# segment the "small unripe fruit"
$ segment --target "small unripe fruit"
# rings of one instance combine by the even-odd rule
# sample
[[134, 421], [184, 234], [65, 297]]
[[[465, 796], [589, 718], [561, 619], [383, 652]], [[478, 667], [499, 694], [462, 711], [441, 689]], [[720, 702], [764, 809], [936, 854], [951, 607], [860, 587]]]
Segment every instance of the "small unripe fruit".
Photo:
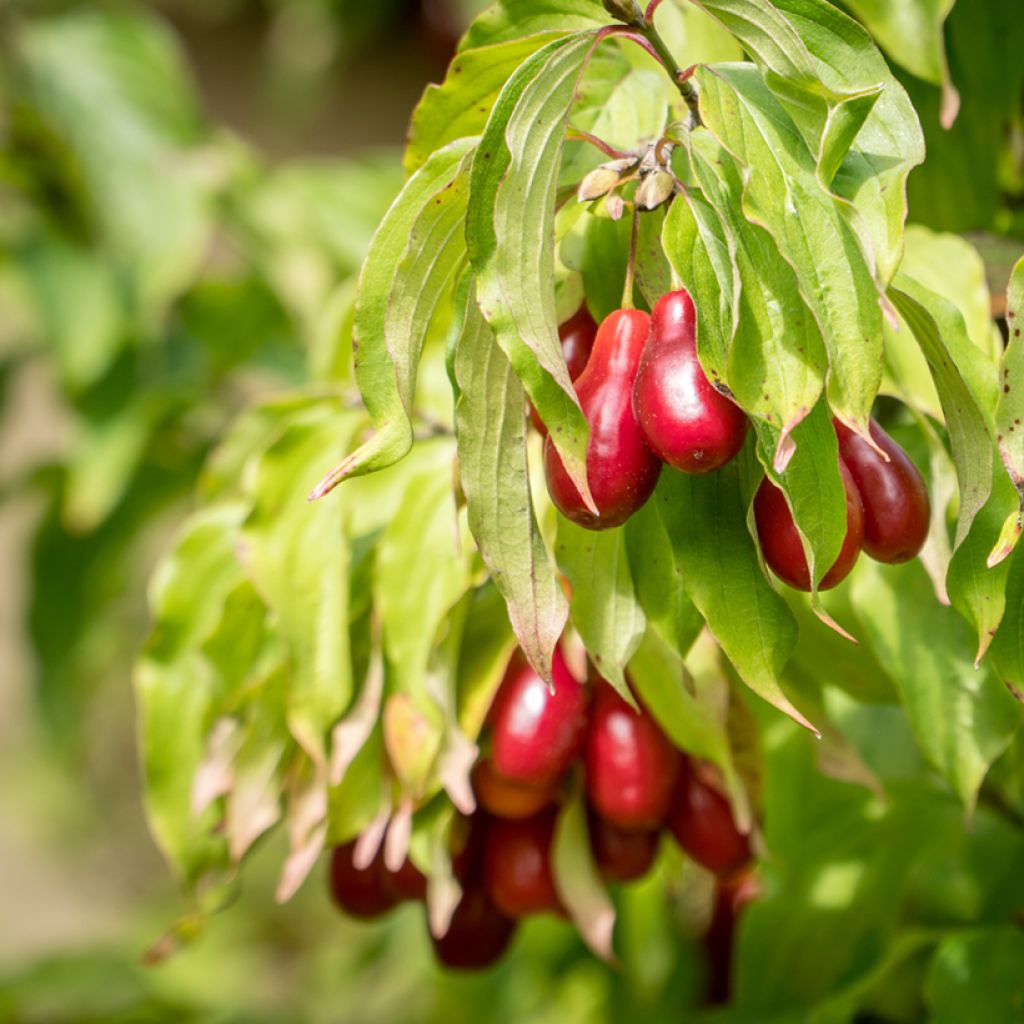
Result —
[[690, 762], [684, 761], [666, 818], [666, 824], [680, 846], [689, 857], [723, 879], [733, 878], [750, 863], [751, 857], [749, 838], [737, 829], [728, 800], [720, 792], [699, 776], [698, 772]]
[[497, 817], [513, 820], [518, 820], [531, 817], [552, 804], [558, 795], [558, 783], [537, 787], [507, 779], [498, 772], [490, 759], [483, 759], [474, 766], [471, 777], [473, 790], [478, 802], [483, 809]]
[[716, 470], [734, 458], [743, 446], [748, 427], [747, 418], [741, 409], [712, 386], [700, 365], [696, 349], [696, 312], [689, 293], [682, 289], [663, 295], [656, 304], [652, 316], [650, 337], [641, 358], [633, 393], [634, 411], [648, 445], [667, 464], [687, 473], [706, 473]]
[[496, 962], [506, 950], [515, 932], [516, 922], [502, 914], [494, 907], [481, 886], [469, 885], [455, 910], [446, 934], [440, 938], [432, 937], [431, 941], [438, 961], [447, 968], [458, 970], [480, 970]]
[[561, 905], [554, 882], [551, 865], [551, 857], [555, 820], [554, 812], [547, 812], [521, 821], [495, 820], [489, 828], [484, 855], [484, 881], [488, 896], [498, 910], [510, 917], [517, 918], [536, 913], [561, 911]]
[[[559, 327], [559, 336], [570, 379], [574, 382], [582, 373], [590, 357], [597, 331], [597, 325], [591, 316], [585, 302], [574, 315]], [[530, 410], [531, 421], [536, 429], [544, 436], [548, 432], [535, 409], [531, 405]]]
[[549, 436], [545, 442], [545, 471], [549, 493], [553, 502], [562, 514], [579, 525], [591, 529], [604, 529], [620, 525], [645, 503], [653, 492], [661, 470], [661, 462], [646, 444], [633, 412], [632, 393], [640, 356], [647, 339], [650, 317], [640, 310], [617, 310], [605, 318], [598, 330], [590, 358], [575, 386], [580, 405], [590, 427], [586, 464], [587, 479], [598, 516], [589, 510], [568, 474]]
[[570, 672], [560, 647], [555, 648], [552, 666], [553, 690], [537, 672], [521, 657], [513, 658], [497, 693], [488, 717], [491, 728], [493, 768], [504, 780], [538, 788], [549, 788], [557, 783], [576, 757], [582, 746], [587, 720], [587, 695], [584, 687]]
[[903, 448], [892, 439], [873, 418], [869, 428], [874, 442], [890, 457], [888, 463], [862, 438], [837, 420], [834, 423], [839, 441], [840, 454], [855, 481], [864, 508], [864, 528], [863, 549], [871, 558], [884, 563], [894, 564], [908, 561], [918, 554], [926, 541], [930, 522], [930, 502], [925, 480]]
[[607, 883], [626, 883], [639, 879], [649, 872], [657, 855], [659, 834], [656, 830], [625, 830], [608, 822], [599, 815], [592, 812], [589, 816], [589, 832], [591, 848], [596, 865]]
[[[811, 591], [810, 573], [799, 534], [783, 492], [766, 477], [760, 486], [754, 500], [755, 523], [766, 565], [783, 581], [798, 590]], [[818, 585], [819, 591], [828, 590], [842, 581], [852, 569], [860, 553], [864, 534], [864, 514], [860, 496], [849, 469], [840, 457], [839, 466], [846, 494], [846, 535], [838, 557]]]
[[611, 824], [627, 830], [655, 829], [662, 823], [669, 804], [680, 762], [680, 754], [646, 710], [634, 711], [606, 682], [600, 681], [595, 689], [585, 751], [586, 793], [593, 809]]

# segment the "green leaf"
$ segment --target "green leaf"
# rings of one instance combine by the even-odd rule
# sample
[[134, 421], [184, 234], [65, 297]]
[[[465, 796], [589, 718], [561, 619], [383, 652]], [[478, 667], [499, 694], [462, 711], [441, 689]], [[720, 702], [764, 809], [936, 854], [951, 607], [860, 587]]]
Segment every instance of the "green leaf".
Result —
[[554, 38], [551, 31], [471, 49], [463, 49], [453, 60], [441, 85], [429, 84], [413, 113], [404, 158], [405, 169], [409, 175], [418, 170], [433, 152], [458, 139], [479, 135], [483, 130], [498, 94], [506, 81], [524, 60]]
[[689, 475], [665, 470], [655, 494], [659, 514], [672, 543], [688, 595], [743, 681], [763, 698], [808, 728], [813, 728], [794, 707], [779, 687], [779, 676], [796, 643], [796, 626], [788, 608], [766, 579], [746, 519], [750, 493], [740, 473], [751, 475], [749, 460], [743, 456], [711, 475]]
[[544, 544], [533, 509], [526, 446], [525, 393], [470, 295], [464, 330], [455, 350], [455, 371], [461, 393], [456, 408], [456, 427], [461, 483], [466, 497], [469, 526], [491, 576], [507, 604], [512, 627], [528, 660], [544, 677], [550, 679], [552, 654], [566, 623], [569, 608]]
[[407, 183], [376, 231], [361, 272], [354, 325], [355, 375], [376, 432], [373, 437], [333, 469], [317, 487], [313, 496], [322, 496], [347, 477], [370, 473], [394, 464], [407, 454], [413, 442], [411, 420], [416, 377], [422, 348], [435, 311], [465, 256], [460, 228], [466, 211], [469, 160], [475, 140], [459, 140], [436, 152]]
[[687, 595], [680, 566], [676, 559], [675, 551], [655, 503], [650, 501], [630, 517], [624, 528], [630, 568], [637, 599], [649, 626], [681, 657], [685, 656], [703, 626], [703, 619]]
[[796, 275], [800, 293], [817, 321], [830, 359], [827, 387], [829, 403], [836, 414], [858, 432], [866, 432], [871, 407], [881, 381], [881, 310], [871, 267], [861, 250], [859, 239], [840, 209], [841, 202], [819, 185], [814, 158], [788, 115], [752, 66], [737, 64], [697, 70], [702, 119], [745, 169], [742, 208], [747, 218], [766, 227]]
[[973, 809], [979, 787], [991, 763], [1005, 750], [1022, 721], [1023, 709], [988, 670], [976, 670], [968, 653], [972, 646], [967, 626], [954, 611], [935, 602], [926, 573], [918, 563], [886, 567], [862, 558], [852, 579], [854, 605], [862, 626], [861, 637], [869, 643], [897, 687], [922, 753], [954, 790], [969, 811]]
[[955, 541], [958, 546], [967, 534], [975, 516], [988, 499], [992, 485], [993, 441], [990, 430], [991, 414], [996, 402], [995, 372], [967, 338], [962, 316], [950, 302], [901, 274], [889, 291], [893, 303], [914, 334], [929, 364], [939, 397], [948, 431], [960, 489], [960, 508]]
[[984, 1021], [988, 1024], [1012, 1024], [1024, 1017], [1024, 973], [1020, 969], [1024, 959], [1024, 937], [1019, 929], [1008, 925], [974, 930], [948, 937], [939, 947], [930, 965], [925, 985], [925, 995], [931, 1010], [930, 1020], [938, 1024], [950, 1024], [970, 1020]]
[[573, 524], [563, 517], [559, 517], [555, 553], [558, 564], [568, 578], [572, 589], [570, 608], [572, 620], [599, 672], [632, 704], [624, 671], [642, 639], [645, 627], [645, 618], [636, 596], [626, 548], [625, 530], [621, 528], [601, 531], [587, 530]]
[[1004, 563], [1008, 568], [1005, 587], [1005, 603], [1008, 610], [990, 647], [991, 659], [999, 676], [1018, 700], [1024, 703], [1024, 548], [1018, 545], [1013, 553]]
[[348, 621], [350, 547], [344, 530], [345, 502], [336, 501], [310, 505], [305, 498], [326, 456], [347, 451], [356, 430], [364, 422], [360, 414], [321, 403], [296, 416], [255, 465], [252, 488], [253, 506], [242, 533], [242, 557], [254, 583], [274, 613], [287, 646], [290, 671], [287, 717], [293, 735], [318, 765], [326, 764], [327, 733], [352, 698]]
[[1013, 269], [1007, 290], [1007, 309], [1008, 341], [1000, 362], [999, 379], [999, 395], [995, 413], [996, 437], [1002, 461], [1019, 495], [1022, 509], [1024, 509], [1024, 400], [1024, 339], [1021, 334], [1024, 329], [1024, 256]]
[[515, 0], [499, 0], [473, 22], [460, 45], [460, 52], [540, 33], [580, 31], [609, 24], [610, 20], [599, 0], [532, 0], [528, 5]]
[[467, 245], [477, 280], [477, 298], [482, 311], [548, 430], [574, 483], [586, 499], [590, 499], [585, 467], [588, 429], [568, 375], [557, 331], [554, 286], [554, 225], [556, 188], [565, 132], [575, 92], [584, 63], [595, 45], [596, 33], [584, 33], [548, 45], [528, 59], [509, 80], [494, 107], [474, 159], [467, 224]]

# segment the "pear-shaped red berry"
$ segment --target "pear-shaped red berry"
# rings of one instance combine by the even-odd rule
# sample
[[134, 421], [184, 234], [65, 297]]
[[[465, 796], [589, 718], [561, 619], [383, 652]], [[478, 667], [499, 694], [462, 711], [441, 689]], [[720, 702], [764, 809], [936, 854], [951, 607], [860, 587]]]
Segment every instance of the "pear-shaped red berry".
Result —
[[488, 829], [483, 864], [485, 888], [490, 899], [496, 908], [509, 917], [516, 918], [543, 912], [560, 912], [561, 907], [552, 872], [552, 846], [555, 824], [554, 810], [523, 820], [494, 820]]

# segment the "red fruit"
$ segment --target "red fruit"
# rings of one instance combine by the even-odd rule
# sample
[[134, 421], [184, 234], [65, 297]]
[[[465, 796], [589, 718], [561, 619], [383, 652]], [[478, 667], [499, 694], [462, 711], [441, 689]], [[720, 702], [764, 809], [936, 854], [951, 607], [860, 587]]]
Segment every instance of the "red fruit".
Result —
[[[811, 591], [810, 574], [798, 532], [783, 492], [766, 477], [760, 486], [754, 500], [755, 521], [762, 550], [767, 565], [782, 581], [797, 589]], [[818, 585], [819, 591], [830, 589], [842, 581], [852, 569], [860, 553], [864, 534], [864, 512], [859, 493], [850, 471], [840, 457], [839, 466], [846, 493], [847, 532], [839, 556]]]
[[655, 829], [661, 824], [667, 811], [680, 761], [680, 755], [651, 716], [644, 709], [637, 713], [606, 683], [601, 681], [595, 689], [585, 749], [586, 793], [594, 810], [611, 824], [627, 830]]
[[419, 901], [426, 900], [427, 879], [413, 863], [411, 859], [407, 857], [397, 872], [392, 872], [382, 863], [382, 871], [385, 887], [391, 891], [395, 898], [396, 902]]
[[[579, 377], [585, 368], [592, 350], [597, 330], [597, 326], [584, 303], [576, 313], [559, 327], [559, 336], [570, 379], [574, 381]], [[546, 436], [547, 430], [536, 411], [531, 404], [530, 413], [532, 423], [542, 436]]]
[[870, 433], [875, 442], [891, 458], [888, 463], [862, 438], [837, 420], [833, 421], [838, 436], [840, 453], [856, 484], [864, 508], [864, 528], [863, 549], [872, 559], [891, 564], [906, 562], [918, 554], [926, 541], [930, 518], [930, 502], [925, 480], [903, 448], [897, 444], [873, 418], [870, 422]]
[[633, 412], [632, 391], [641, 354], [647, 339], [650, 315], [637, 310], [616, 310], [605, 319], [598, 330], [590, 359], [575, 385], [581, 407], [591, 429], [586, 464], [588, 483], [600, 517], [589, 511], [569, 476], [550, 438], [545, 441], [545, 470], [549, 492], [556, 507], [573, 522], [590, 529], [602, 529], [620, 525], [647, 501], [656, 486], [662, 463], [647, 445]]
[[681, 289], [664, 295], [656, 303], [652, 316], [650, 337], [641, 358], [633, 392], [633, 407], [644, 436], [652, 450], [665, 462], [677, 469], [690, 473], [708, 473], [731, 461], [742, 447], [749, 423], [741, 409], [712, 386], [700, 365], [696, 350], [696, 314], [689, 292]]
[[512, 660], [496, 695], [488, 719], [491, 725], [493, 768], [506, 780], [540, 788], [549, 788], [557, 783], [580, 751], [586, 727], [586, 690], [568, 669], [560, 648], [556, 646], [552, 666], [554, 691], [524, 659], [517, 657]]
[[453, 876], [464, 886], [479, 875], [489, 818], [485, 813], [478, 812], [469, 817], [459, 816], [455, 819], [450, 836], [450, 849]]
[[731, 984], [731, 964], [737, 923], [742, 910], [760, 896], [760, 881], [754, 873], [748, 873], [732, 882], [718, 884], [712, 920], [704, 941], [708, 962], [708, 1002], [712, 1005], [721, 1005], [729, 1001]]
[[636, 880], [647, 874], [653, 864], [657, 853], [659, 834], [656, 830], [629, 831], [620, 828], [603, 819], [600, 815], [591, 812], [589, 816], [589, 830], [590, 842], [596, 865], [606, 882], [624, 883]]
[[500, 818], [518, 820], [533, 816], [554, 802], [558, 793], [558, 783], [537, 787], [507, 779], [498, 772], [490, 759], [483, 759], [474, 766], [472, 774], [472, 786], [478, 802], [485, 810]]
[[551, 851], [555, 820], [553, 811], [519, 821], [495, 820], [488, 829], [483, 866], [485, 889], [492, 903], [507, 916], [516, 918], [547, 911], [558, 913], [562, 910], [551, 870]]
[[721, 878], [730, 879], [750, 863], [751, 853], [748, 837], [737, 830], [728, 800], [700, 776], [693, 765], [684, 760], [666, 819], [666, 824], [680, 846], [688, 856]]
[[370, 919], [383, 915], [399, 902], [399, 898], [385, 881], [385, 870], [379, 853], [366, 868], [360, 869], [353, 864], [353, 855], [356, 843], [353, 841], [334, 849], [332, 853], [328, 877], [330, 894], [338, 907], [348, 915], [359, 918]]
[[453, 915], [447, 933], [441, 938], [432, 937], [431, 941], [438, 961], [447, 968], [459, 970], [477, 970], [489, 966], [500, 958], [507, 948], [515, 931], [516, 923], [496, 909], [480, 885], [467, 888]]

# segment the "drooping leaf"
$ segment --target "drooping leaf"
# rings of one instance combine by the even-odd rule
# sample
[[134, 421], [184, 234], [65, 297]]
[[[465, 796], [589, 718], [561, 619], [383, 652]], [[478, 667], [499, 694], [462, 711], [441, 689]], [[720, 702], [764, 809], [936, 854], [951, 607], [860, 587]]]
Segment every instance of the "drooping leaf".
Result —
[[514, 0], [499, 0], [474, 21], [460, 45], [460, 52], [541, 33], [556, 31], [564, 33], [589, 29], [608, 24], [610, 20], [599, 0], [532, 0], [528, 7]]
[[456, 345], [455, 370], [461, 393], [455, 412], [461, 483], [466, 496], [469, 525], [489, 572], [507, 604], [512, 627], [528, 660], [544, 677], [550, 679], [552, 653], [566, 623], [569, 608], [541, 536], [532, 505], [526, 447], [525, 393], [470, 295], [463, 333]]
[[585, 499], [589, 499], [585, 462], [588, 428], [568, 375], [557, 332], [554, 287], [554, 226], [556, 186], [566, 126], [582, 66], [596, 43], [597, 34], [589, 31], [547, 45], [522, 64], [506, 85], [492, 111], [474, 160], [467, 223], [467, 241], [470, 259], [477, 276], [477, 297], [481, 310], [550, 433], [568, 472]]
[[996, 438], [1004, 466], [1020, 496], [1021, 504], [1024, 508], [1024, 394], [1024, 273], [1024, 256], [1013, 269], [1007, 290], [1007, 310], [1006, 315], [1008, 331], [1007, 345], [1001, 359], [999, 374], [999, 395], [995, 413]]

